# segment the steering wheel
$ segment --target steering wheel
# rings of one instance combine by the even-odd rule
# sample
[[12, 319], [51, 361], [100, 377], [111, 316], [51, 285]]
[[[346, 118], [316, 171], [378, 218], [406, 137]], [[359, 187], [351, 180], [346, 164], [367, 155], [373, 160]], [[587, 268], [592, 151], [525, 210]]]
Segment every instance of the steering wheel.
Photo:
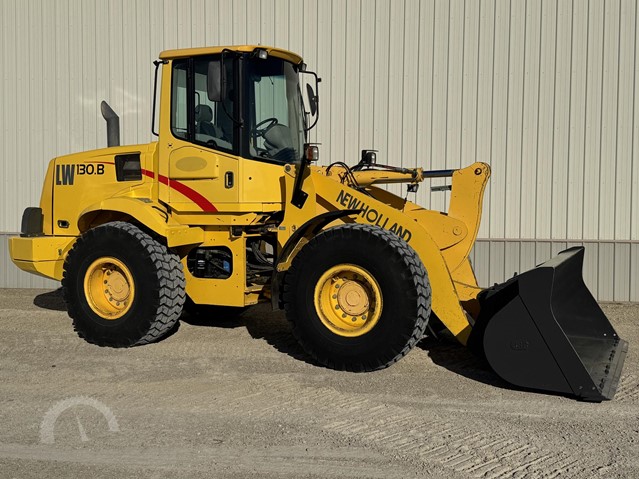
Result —
[[257, 137], [262, 137], [267, 131], [278, 123], [278, 118], [272, 117], [261, 121], [257, 124], [253, 130], [253, 134]]

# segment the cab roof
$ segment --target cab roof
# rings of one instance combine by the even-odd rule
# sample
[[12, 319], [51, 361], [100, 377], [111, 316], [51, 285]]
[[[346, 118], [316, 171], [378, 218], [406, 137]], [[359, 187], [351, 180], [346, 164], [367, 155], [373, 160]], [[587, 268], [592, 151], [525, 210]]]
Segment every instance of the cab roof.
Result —
[[256, 49], [262, 49], [267, 51], [270, 56], [278, 57], [291, 62], [296, 65], [302, 62], [302, 57], [295, 53], [282, 49], [274, 47], [258, 45], [241, 45], [237, 46], [217, 46], [193, 48], [166, 50], [160, 53], [159, 59], [166, 60], [203, 55], [219, 54], [224, 50], [229, 50], [239, 52], [244, 52], [248, 53], [252, 52]]

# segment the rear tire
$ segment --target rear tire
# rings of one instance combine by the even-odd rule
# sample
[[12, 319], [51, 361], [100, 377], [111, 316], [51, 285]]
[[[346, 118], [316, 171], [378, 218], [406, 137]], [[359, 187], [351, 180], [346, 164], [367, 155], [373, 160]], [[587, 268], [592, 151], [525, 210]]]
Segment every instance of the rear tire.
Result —
[[74, 328], [80, 337], [93, 344], [114, 347], [127, 347], [154, 342], [168, 333], [179, 319], [186, 296], [183, 269], [179, 257], [148, 234], [132, 224], [121, 222], [113, 222], [91, 229], [78, 238], [66, 259], [62, 283], [63, 293]]
[[424, 335], [431, 309], [431, 292], [427, 273], [418, 255], [405, 241], [389, 231], [369, 225], [347, 224], [324, 231], [310, 241], [297, 255], [284, 279], [283, 298], [288, 320], [292, 323], [294, 335], [306, 351], [321, 364], [334, 369], [360, 372], [381, 369], [393, 364], [407, 354]]

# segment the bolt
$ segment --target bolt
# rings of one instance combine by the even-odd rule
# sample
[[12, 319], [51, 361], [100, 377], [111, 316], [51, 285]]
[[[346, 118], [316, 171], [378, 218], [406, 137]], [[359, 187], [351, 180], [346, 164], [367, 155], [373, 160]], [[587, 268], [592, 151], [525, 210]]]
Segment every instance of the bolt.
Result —
[[367, 316], [366, 315], [362, 315], [362, 320], [366, 320]]
[[352, 317], [352, 322], [354, 322], [358, 319], [356, 317]]
[[343, 318], [346, 318], [347, 316], [346, 312], [345, 314], [344, 312], [342, 315]]
[[104, 284], [108, 284], [108, 281], [106, 280], [104, 280]]
[[335, 288], [340, 288], [340, 284], [338, 283], [339, 284], [335, 284]]
[[335, 307], [336, 310], [339, 310], [340, 308], [339, 304], [338, 306], [337, 304]]
[[332, 295], [333, 300], [334, 299], [337, 299], [337, 295], [333, 294], [335, 295]]
[[110, 293], [109, 292], [108, 289], [105, 289], [104, 292], [106, 294]]
[[120, 302], [116, 302], [116, 305], [119, 306], [120, 306], [121, 303]]

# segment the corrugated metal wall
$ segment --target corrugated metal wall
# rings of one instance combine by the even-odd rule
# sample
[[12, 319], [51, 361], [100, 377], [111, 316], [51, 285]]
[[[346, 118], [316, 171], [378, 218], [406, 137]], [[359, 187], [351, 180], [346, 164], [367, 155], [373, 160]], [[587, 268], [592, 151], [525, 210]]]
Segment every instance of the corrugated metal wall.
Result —
[[[37, 203], [46, 163], [52, 156], [105, 146], [105, 125], [99, 113], [99, 100], [106, 99], [121, 116], [123, 143], [150, 142], [152, 61], [162, 49], [207, 45], [252, 43], [273, 44], [302, 53], [310, 67], [321, 73], [321, 120], [314, 137], [322, 143], [322, 158], [356, 163], [361, 147], [379, 149], [379, 158], [393, 164], [418, 165], [434, 169], [457, 167], [479, 160], [492, 164], [493, 174], [485, 200], [484, 219], [474, 257], [480, 281], [494, 282], [541, 261], [569, 242], [587, 242], [586, 280], [600, 300], [639, 300], [639, 188], [638, 142], [637, 67], [637, 2], [630, 0], [451, 0], [190, 0], [0, 0], [0, 63], [2, 67], [0, 130], [3, 181], [0, 232], [17, 231], [23, 207]], [[5, 237], [1, 237], [0, 286], [51, 285], [19, 274], [8, 262]], [[419, 203], [439, 210], [446, 207], [447, 193], [432, 193], [424, 186], [416, 196]]]

